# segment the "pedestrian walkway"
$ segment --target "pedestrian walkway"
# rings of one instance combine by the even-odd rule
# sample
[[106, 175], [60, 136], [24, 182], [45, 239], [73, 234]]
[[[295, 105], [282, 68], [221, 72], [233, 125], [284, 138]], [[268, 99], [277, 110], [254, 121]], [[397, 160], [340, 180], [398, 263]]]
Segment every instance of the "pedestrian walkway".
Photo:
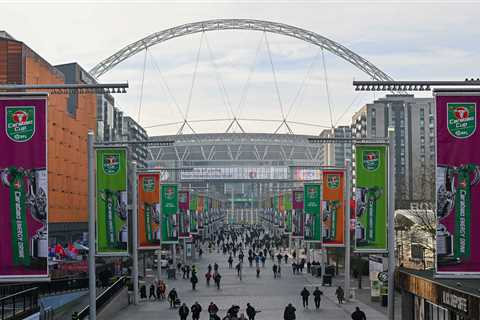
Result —
[[[261, 268], [261, 278], [256, 278], [255, 267], [249, 267], [248, 262], [244, 263], [242, 281], [238, 278], [235, 269], [228, 269], [228, 257], [215, 252], [211, 254], [205, 253], [203, 257], [194, 263], [198, 270], [199, 281], [196, 291], [192, 291], [190, 282], [180, 277], [175, 280], [166, 280], [167, 286], [167, 292], [175, 287], [183, 304], [184, 301], [189, 307], [197, 300], [203, 308], [200, 319], [208, 319], [207, 306], [212, 301], [220, 308], [219, 315], [223, 318], [227, 309], [233, 304], [239, 305], [241, 309], [240, 313], [244, 313], [247, 302], [262, 313], [257, 314], [256, 319], [275, 320], [283, 319], [283, 310], [288, 303], [292, 303], [297, 308], [297, 320], [307, 319], [326, 319], [330, 320], [345, 319], [350, 319], [351, 312], [358, 306], [365, 311], [368, 320], [374, 320], [387, 319], [384, 314], [361, 302], [357, 301], [339, 305], [334, 295], [335, 287], [320, 287], [324, 293], [320, 310], [315, 310], [312, 295], [309, 302], [309, 309], [303, 309], [300, 292], [305, 285], [312, 292], [315, 285], [319, 285], [320, 279], [306, 274], [293, 275], [291, 265], [282, 263], [282, 274], [280, 279], [274, 279], [272, 269], [272, 260], [268, 259], [265, 268]], [[158, 319], [167, 320], [179, 319], [178, 309], [170, 309], [168, 302], [150, 301], [143, 301], [137, 306], [131, 305], [116, 316], [113, 320]], [[213, 265], [216, 261], [220, 266], [220, 272], [222, 276], [221, 289], [217, 290], [212, 282], [211, 287], [206, 287], [204, 275], [209, 263]]]

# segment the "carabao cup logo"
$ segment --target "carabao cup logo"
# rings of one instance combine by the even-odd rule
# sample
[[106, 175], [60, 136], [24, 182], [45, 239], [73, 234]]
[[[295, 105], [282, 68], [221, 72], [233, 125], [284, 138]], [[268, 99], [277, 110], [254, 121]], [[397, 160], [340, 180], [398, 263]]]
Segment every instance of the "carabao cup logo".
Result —
[[35, 132], [35, 107], [7, 107], [5, 117], [6, 125], [5, 123], [6, 133], [9, 138], [15, 142], [26, 142], [30, 140], [33, 136]]
[[154, 192], [155, 188], [155, 181], [154, 177], [143, 177], [143, 188], [144, 192]]
[[175, 195], [175, 191], [174, 188], [169, 186], [165, 191], [165, 196], [167, 200], [173, 200]]
[[453, 137], [458, 138], [467, 138], [471, 136], [476, 130], [476, 103], [447, 103], [447, 127], [449, 132]]
[[116, 174], [119, 170], [120, 166], [120, 155], [118, 154], [104, 154], [103, 159], [103, 168], [104, 172], [108, 175], [112, 175]]
[[334, 190], [338, 188], [340, 183], [340, 180], [339, 175], [335, 174], [329, 174], [327, 177], [327, 184], [329, 189], [333, 189]]
[[366, 170], [370, 171], [374, 171], [379, 167], [380, 163], [379, 156], [379, 152], [377, 151], [369, 151], [365, 150], [362, 157], [363, 161], [363, 166]]

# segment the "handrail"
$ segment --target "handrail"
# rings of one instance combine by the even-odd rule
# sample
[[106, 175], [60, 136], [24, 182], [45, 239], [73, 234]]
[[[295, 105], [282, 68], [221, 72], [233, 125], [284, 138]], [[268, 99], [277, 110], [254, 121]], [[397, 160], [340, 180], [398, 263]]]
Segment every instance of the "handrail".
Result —
[[4, 285], [0, 286], [0, 297], [10, 295], [27, 289], [28, 288], [37, 287], [40, 295], [56, 294], [57, 293], [82, 289], [88, 289], [88, 278], [86, 277], [84, 278], [70, 278], [57, 280], [53, 280], [46, 282], [32, 282], [17, 284], [12, 284]]
[[[103, 292], [96, 298], [96, 308], [97, 312], [117, 293], [124, 287], [127, 281], [127, 276], [122, 276], [114, 283]], [[89, 314], [89, 310], [90, 306], [88, 305], [75, 315], [76, 319], [85, 319]]]
[[40, 307], [38, 299], [38, 288], [34, 287], [0, 298], [0, 320], [15, 319], [22, 319], [39, 311], [40, 311]]

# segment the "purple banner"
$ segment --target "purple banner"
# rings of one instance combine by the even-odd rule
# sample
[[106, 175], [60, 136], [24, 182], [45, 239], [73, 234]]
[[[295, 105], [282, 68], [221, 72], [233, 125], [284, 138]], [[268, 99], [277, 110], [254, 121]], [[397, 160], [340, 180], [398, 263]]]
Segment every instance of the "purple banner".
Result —
[[189, 210], [190, 199], [189, 195], [189, 191], [179, 191], [179, 208], [181, 211], [185, 211]]
[[474, 93], [460, 90], [455, 92], [436, 91], [437, 137], [437, 169], [436, 173], [437, 213], [437, 274], [442, 275], [455, 275], [480, 274], [480, 153], [477, 149], [480, 145], [480, 138], [478, 110], [480, 103], [480, 92]]
[[293, 191], [292, 194], [292, 205], [293, 209], [303, 209], [303, 202], [304, 200], [303, 191]]
[[47, 198], [48, 188], [48, 183], [46, 143], [47, 139], [46, 126], [46, 94], [18, 95], [0, 94], [0, 147], [2, 151], [0, 157], [0, 224], [2, 228], [0, 235], [0, 277], [2, 281], [48, 277], [48, 267], [47, 263], [48, 253], [48, 202]]

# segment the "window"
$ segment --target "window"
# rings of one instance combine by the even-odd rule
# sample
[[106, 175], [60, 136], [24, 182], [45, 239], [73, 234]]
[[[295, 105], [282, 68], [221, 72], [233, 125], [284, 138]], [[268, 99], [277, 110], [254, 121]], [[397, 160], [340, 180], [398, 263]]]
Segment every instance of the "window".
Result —
[[428, 301], [425, 301], [425, 320], [449, 320], [448, 311], [448, 310], [432, 303]]

